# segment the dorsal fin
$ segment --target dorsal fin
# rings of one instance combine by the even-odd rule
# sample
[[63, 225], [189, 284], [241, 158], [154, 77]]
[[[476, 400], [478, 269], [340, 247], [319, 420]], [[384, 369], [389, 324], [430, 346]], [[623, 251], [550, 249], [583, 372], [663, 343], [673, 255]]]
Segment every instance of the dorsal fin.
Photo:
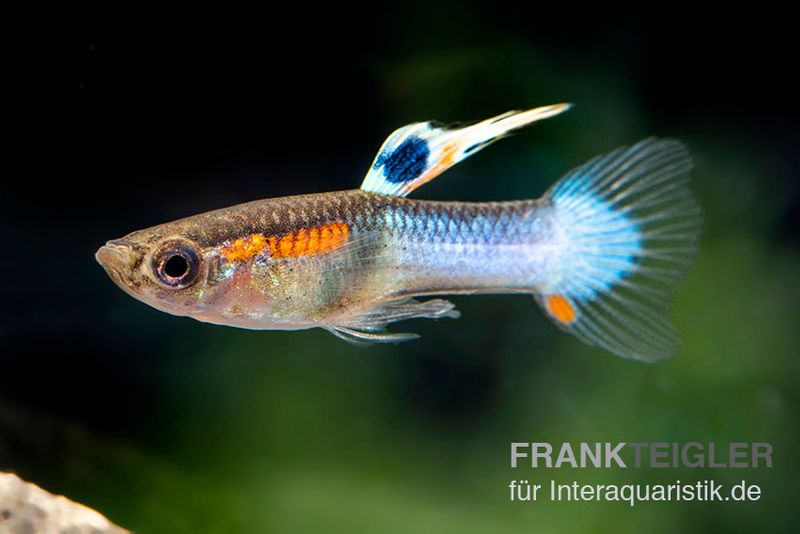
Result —
[[452, 166], [472, 155], [515, 130], [537, 121], [551, 117], [569, 109], [571, 104], [557, 104], [524, 111], [511, 111], [469, 126], [452, 129], [435, 125], [431, 122], [414, 123], [403, 127], [392, 133], [383, 144], [361, 186], [362, 190], [388, 195], [405, 196], [415, 189], [431, 180]]

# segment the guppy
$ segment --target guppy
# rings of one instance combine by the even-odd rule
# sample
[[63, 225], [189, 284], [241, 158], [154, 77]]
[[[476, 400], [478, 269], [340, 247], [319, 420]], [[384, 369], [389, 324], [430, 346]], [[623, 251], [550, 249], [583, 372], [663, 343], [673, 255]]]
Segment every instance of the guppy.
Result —
[[353, 343], [394, 342], [415, 338], [414, 334], [388, 332], [387, 325], [405, 319], [459, 317], [451, 302], [437, 298], [418, 301], [418, 297], [448, 294], [529, 293], [560, 329], [624, 357], [652, 361], [673, 354], [681, 344], [668, 318], [670, 297], [692, 263], [701, 226], [700, 210], [688, 187], [691, 159], [685, 147], [675, 140], [649, 139], [593, 159], [566, 174], [539, 199], [485, 203], [425, 201], [405, 198], [410, 192], [514, 130], [565, 111], [568, 103], [511, 112], [465, 127], [449, 128], [431, 122], [415, 123], [396, 130], [386, 139], [359, 189], [260, 200], [202, 214], [135, 232], [102, 246], [95, 256], [114, 282], [133, 297], [170, 314], [241, 328], [296, 330], [319, 327]]

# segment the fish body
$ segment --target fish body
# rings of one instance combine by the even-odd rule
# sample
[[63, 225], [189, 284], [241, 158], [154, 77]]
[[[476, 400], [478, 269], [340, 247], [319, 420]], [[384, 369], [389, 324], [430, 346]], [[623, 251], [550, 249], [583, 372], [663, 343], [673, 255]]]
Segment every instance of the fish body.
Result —
[[114, 281], [129, 294], [165, 312], [241, 328], [294, 330], [321, 327], [353, 343], [399, 341], [417, 336], [387, 331], [386, 326], [403, 319], [457, 317], [453, 304], [443, 299], [417, 300], [430, 295], [477, 293], [523, 293], [533, 295], [555, 324], [588, 342], [633, 359], [654, 360], [675, 351], [678, 340], [667, 318], [668, 298], [691, 261], [700, 224], [699, 210], [686, 186], [690, 158], [680, 142], [650, 140], [596, 159], [568, 174], [540, 199], [477, 203], [407, 199], [406, 194], [515, 128], [562, 111], [565, 107], [551, 106], [525, 112], [512, 112], [466, 128], [446, 129], [424, 122], [402, 128], [389, 137], [376, 158], [361, 189], [259, 200], [202, 214], [136, 232], [102, 246], [96, 256]]

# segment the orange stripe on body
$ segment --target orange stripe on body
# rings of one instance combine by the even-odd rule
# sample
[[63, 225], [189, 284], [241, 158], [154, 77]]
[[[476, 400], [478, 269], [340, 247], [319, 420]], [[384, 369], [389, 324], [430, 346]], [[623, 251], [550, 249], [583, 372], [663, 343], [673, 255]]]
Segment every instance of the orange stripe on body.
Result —
[[221, 255], [229, 261], [235, 262], [248, 260], [267, 250], [272, 258], [293, 258], [318, 254], [334, 249], [344, 243], [350, 232], [349, 226], [345, 223], [336, 222], [322, 226], [304, 229], [282, 236], [274, 236], [266, 237], [261, 234], [251, 234], [245, 237], [233, 241], [221, 250]]
[[559, 295], [553, 295], [548, 297], [547, 304], [548, 311], [560, 322], [563, 324], [569, 324], [575, 321], [576, 317], [576, 314], [574, 309], [570, 302], [563, 296]]
[[246, 260], [263, 252], [268, 246], [268, 240], [261, 234], [252, 234], [250, 235], [233, 241], [221, 250], [221, 255], [226, 259], [233, 262]]

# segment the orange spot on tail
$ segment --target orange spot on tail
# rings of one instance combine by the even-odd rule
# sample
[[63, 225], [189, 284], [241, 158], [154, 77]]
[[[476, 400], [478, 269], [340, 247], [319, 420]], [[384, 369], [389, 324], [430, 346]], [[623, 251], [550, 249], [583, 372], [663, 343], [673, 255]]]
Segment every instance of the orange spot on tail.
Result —
[[547, 300], [547, 307], [552, 316], [554, 317], [563, 324], [569, 324], [575, 321], [576, 317], [575, 310], [569, 301], [564, 296], [558, 295], [550, 295]]

